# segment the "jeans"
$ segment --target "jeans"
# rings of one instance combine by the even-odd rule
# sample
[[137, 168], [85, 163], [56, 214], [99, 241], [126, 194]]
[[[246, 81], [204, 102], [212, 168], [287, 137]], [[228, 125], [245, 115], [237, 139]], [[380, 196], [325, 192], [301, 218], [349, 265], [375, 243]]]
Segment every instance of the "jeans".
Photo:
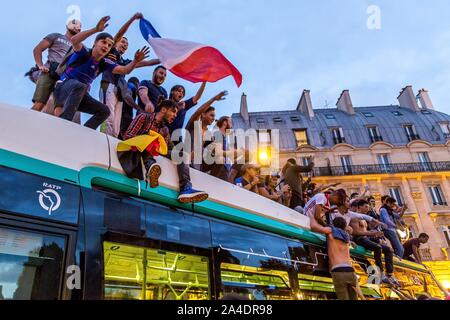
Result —
[[373, 251], [376, 265], [377, 265], [382, 273], [384, 269], [382, 261], [382, 253], [384, 253], [386, 269], [387, 274], [392, 274], [394, 270], [393, 265], [393, 253], [389, 247], [372, 241], [366, 236], [360, 237], [354, 237], [355, 243], [363, 247], [368, 250]]
[[[187, 188], [192, 188], [192, 185], [190, 177], [190, 166], [184, 163], [182, 163], [177, 165], [177, 170], [179, 179], [179, 183], [180, 191], [181, 191]], [[152, 156], [145, 152], [142, 154], [145, 167], [147, 171], [156, 161]]]
[[397, 233], [393, 230], [384, 230], [384, 234], [385, 236], [390, 242], [394, 250], [395, 254], [401, 258], [403, 257], [404, 251], [403, 245], [401, 243], [399, 238], [398, 237]]
[[118, 93], [118, 89], [114, 84], [109, 84], [105, 91], [103, 87], [100, 90], [100, 101], [108, 107], [110, 111], [110, 115], [105, 123], [106, 127], [104, 133], [113, 137], [118, 137], [120, 132], [122, 115], [123, 102], [119, 100]]
[[79, 111], [94, 115], [85, 123], [86, 127], [96, 130], [110, 115], [109, 107], [91, 97], [88, 92], [89, 86], [74, 79], [69, 79], [56, 85], [55, 92], [55, 99], [64, 104], [63, 111], [60, 117], [67, 120], [72, 121], [76, 112]]

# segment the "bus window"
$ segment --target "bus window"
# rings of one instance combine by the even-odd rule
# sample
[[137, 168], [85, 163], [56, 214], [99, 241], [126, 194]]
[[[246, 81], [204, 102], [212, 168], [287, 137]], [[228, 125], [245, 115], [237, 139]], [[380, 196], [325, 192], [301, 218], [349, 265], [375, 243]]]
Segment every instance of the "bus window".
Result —
[[59, 295], [62, 276], [65, 245], [65, 237], [60, 237], [39, 233], [20, 231], [19, 230], [0, 227], [0, 300], [56, 300], [61, 296]]
[[116, 243], [104, 242], [105, 299], [126, 300], [206, 300], [210, 298], [208, 264], [208, 258], [141, 247], [135, 247]]
[[237, 294], [248, 300], [292, 300], [294, 297], [289, 282], [289, 276], [287, 271], [273, 270], [265, 268], [257, 268], [255, 267], [221, 263], [222, 297], [229, 294]]

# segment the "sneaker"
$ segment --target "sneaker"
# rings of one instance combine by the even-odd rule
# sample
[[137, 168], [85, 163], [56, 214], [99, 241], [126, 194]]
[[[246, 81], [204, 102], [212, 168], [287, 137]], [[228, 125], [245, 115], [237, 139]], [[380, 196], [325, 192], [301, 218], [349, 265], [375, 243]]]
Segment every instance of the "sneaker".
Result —
[[202, 202], [208, 199], [209, 195], [205, 192], [196, 190], [191, 187], [187, 187], [180, 191], [180, 193], [178, 198], [179, 202], [184, 203], [195, 203]]
[[159, 178], [161, 175], [162, 171], [160, 166], [156, 163], [154, 163], [149, 169], [146, 174], [147, 178], [150, 183], [150, 186], [151, 188], [155, 188], [159, 187]]

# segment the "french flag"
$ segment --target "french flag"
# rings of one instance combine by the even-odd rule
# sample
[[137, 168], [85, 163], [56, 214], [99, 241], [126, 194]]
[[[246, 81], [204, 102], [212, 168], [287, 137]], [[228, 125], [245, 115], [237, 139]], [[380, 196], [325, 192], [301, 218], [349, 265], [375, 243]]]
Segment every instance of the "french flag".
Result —
[[194, 83], [201, 82], [215, 82], [231, 75], [239, 88], [242, 83], [242, 75], [232, 63], [223, 56], [223, 54], [213, 47], [192, 42], [162, 38], [148, 20], [140, 19], [140, 29], [143, 36], [149, 43], [164, 66], [174, 74], [181, 78]]

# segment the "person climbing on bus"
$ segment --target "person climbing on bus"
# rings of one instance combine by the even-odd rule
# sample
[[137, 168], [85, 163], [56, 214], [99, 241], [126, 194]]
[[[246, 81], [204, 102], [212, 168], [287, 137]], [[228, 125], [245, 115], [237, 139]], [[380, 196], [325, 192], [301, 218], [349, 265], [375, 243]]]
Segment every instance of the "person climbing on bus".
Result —
[[331, 226], [324, 226], [312, 215], [310, 224], [312, 231], [324, 234], [327, 238], [327, 246], [330, 265], [330, 269], [336, 294], [339, 300], [358, 300], [358, 296], [362, 300], [366, 300], [359, 286], [358, 279], [352, 264], [352, 260], [350, 256], [350, 236], [346, 230], [347, 228], [347, 223], [345, 219], [341, 217], [334, 218]]
[[[114, 43], [113, 37], [109, 34], [103, 31], [107, 28], [110, 17], [108, 16], [99, 20], [96, 27], [77, 34], [71, 40], [74, 52], [72, 56], [68, 60], [66, 68], [61, 77], [61, 80], [57, 82], [55, 89], [55, 100], [63, 105], [63, 111], [60, 117], [67, 120], [72, 121], [77, 110], [94, 115], [85, 123], [85, 126], [95, 130], [104, 121], [109, 117], [110, 112], [107, 106], [91, 97], [88, 92], [92, 83], [99, 74], [110, 69], [113, 74], [120, 74], [122, 75], [131, 73], [137, 65], [148, 57], [149, 48], [145, 47], [137, 51], [133, 61], [125, 66], [120, 66], [105, 58], [112, 48]], [[93, 48], [89, 50], [84, 47], [82, 41], [99, 32], [95, 40]]]
[[403, 244], [404, 251], [403, 258], [404, 259], [421, 264], [422, 264], [422, 258], [420, 253], [419, 248], [421, 244], [425, 244], [428, 242], [429, 238], [428, 234], [424, 233], [421, 233], [418, 238], [413, 238], [407, 241]]
[[396, 202], [395, 198], [390, 197], [385, 200], [385, 204], [380, 208], [381, 221], [387, 225], [383, 230], [385, 236], [390, 242], [393, 248], [396, 255], [400, 258], [402, 258], [404, 253], [404, 249], [402, 244], [397, 234], [397, 226], [396, 221], [401, 219], [406, 209], [401, 212], [400, 214], [393, 211]]
[[[155, 113], [142, 113], [134, 119], [124, 136], [125, 141], [119, 144], [117, 149], [118, 157], [123, 169], [129, 178], [149, 181], [151, 189], [159, 187], [159, 178], [163, 172], [160, 166], [154, 158], [159, 155], [165, 156], [169, 155], [174, 147], [167, 124], [172, 123], [177, 116], [178, 106], [173, 100], [163, 100], [161, 96]], [[208, 197], [208, 193], [193, 189], [190, 179], [189, 165], [183, 162], [177, 165], [180, 188], [178, 200], [182, 203], [193, 203], [205, 201]]]

